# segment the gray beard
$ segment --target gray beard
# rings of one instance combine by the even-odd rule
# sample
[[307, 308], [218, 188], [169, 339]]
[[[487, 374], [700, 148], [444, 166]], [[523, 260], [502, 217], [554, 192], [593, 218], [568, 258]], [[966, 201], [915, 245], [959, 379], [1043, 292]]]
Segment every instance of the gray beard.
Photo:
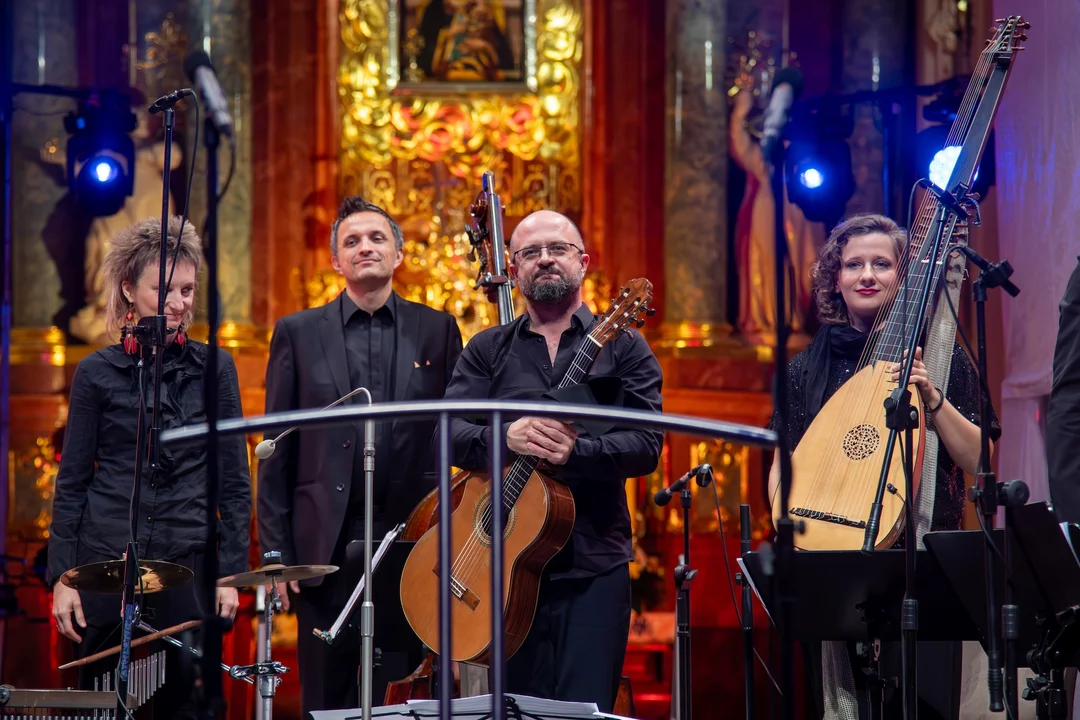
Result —
[[557, 280], [531, 284], [527, 289], [522, 287], [522, 292], [528, 300], [536, 302], [560, 302], [564, 300], [573, 292], [574, 288], [566, 278], [561, 277]]

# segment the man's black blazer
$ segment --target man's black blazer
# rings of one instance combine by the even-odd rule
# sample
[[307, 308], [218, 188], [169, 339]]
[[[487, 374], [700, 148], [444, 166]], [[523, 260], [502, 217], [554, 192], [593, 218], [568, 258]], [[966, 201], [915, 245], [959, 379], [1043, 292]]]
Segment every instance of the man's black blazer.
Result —
[[1053, 361], [1052, 387], [1046, 415], [1046, 441], [1049, 490], [1054, 509], [1061, 522], [1080, 522], [1080, 397], [1080, 263], [1071, 275], [1059, 308], [1059, 326]]
[[[258, 465], [257, 517], [260, 551], [280, 550], [284, 564], [328, 564], [345, 520], [355, 463], [363, 463], [363, 423], [349, 423], [330, 427], [297, 430], [279, 442], [273, 455]], [[332, 303], [285, 316], [277, 322], [271, 342], [266, 378], [266, 413], [324, 407], [351, 391], [339, 295]], [[442, 398], [464, 344], [454, 316], [397, 297], [395, 324], [396, 344], [393, 398], [398, 402]], [[387, 522], [403, 522], [416, 504], [436, 484], [432, 442], [435, 420], [393, 420], [392, 431], [393, 452], [390, 458], [376, 457], [376, 463], [393, 463], [393, 474], [384, 510]], [[345, 403], [366, 403], [366, 399], [358, 395]]]

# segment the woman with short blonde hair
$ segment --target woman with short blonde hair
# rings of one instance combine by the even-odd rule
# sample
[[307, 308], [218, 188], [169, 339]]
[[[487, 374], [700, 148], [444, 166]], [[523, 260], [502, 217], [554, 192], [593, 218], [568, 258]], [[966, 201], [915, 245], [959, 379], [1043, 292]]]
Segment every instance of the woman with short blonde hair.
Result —
[[[147, 463], [141, 475], [139, 508], [130, 509], [137, 445], [145, 441], [153, 401], [151, 348], [143, 347], [131, 329], [142, 318], [157, 315], [160, 277], [161, 221], [151, 218], [116, 234], [102, 263], [108, 290], [106, 325], [116, 342], [86, 356], [77, 366], [71, 384], [67, 426], [55, 486], [48, 550], [48, 580], [54, 589], [52, 610], [58, 632], [74, 641], [77, 659], [120, 644], [117, 595], [84, 594], [58, 580], [69, 570], [121, 559], [130, 537], [129, 517], [137, 519], [136, 549], [139, 561], [162, 561], [190, 568], [195, 578], [182, 586], [138, 597], [142, 615], [160, 629], [206, 616], [198, 598], [208, 552], [217, 552], [221, 576], [246, 572], [251, 500], [246, 444], [240, 435], [220, 440], [219, 547], [207, 548], [206, 451], [200, 446], [161, 448], [155, 464]], [[162, 352], [161, 425], [167, 429], [205, 420], [204, 385], [209, 346], [186, 337], [193, 317], [197, 273], [201, 264], [201, 243], [193, 228], [174, 216], [168, 222], [166, 279], [169, 283], [164, 306], [167, 334]], [[183, 686], [176, 650], [168, 648], [166, 682], [154, 695], [154, 718], [194, 715], [191, 688]], [[219, 418], [241, 417], [237, 372], [231, 356], [218, 348]], [[115, 657], [81, 667], [79, 685], [92, 690], [93, 679], [115, 670]], [[218, 587], [215, 611], [226, 618], [234, 618], [238, 604], [237, 590]]]

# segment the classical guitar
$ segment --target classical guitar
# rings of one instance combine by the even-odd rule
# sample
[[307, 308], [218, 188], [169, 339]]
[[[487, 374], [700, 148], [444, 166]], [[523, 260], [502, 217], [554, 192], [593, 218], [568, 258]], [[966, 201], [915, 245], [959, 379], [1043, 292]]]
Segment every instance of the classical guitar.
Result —
[[[569, 489], [538, 471], [539, 458], [519, 455], [505, 474], [501, 501], [505, 510], [504, 603], [505, 655], [508, 659], [519, 649], [531, 627], [535, 613], [540, 579], [544, 567], [569, 539], [575, 519], [575, 505]], [[487, 474], [473, 473], [467, 478], [462, 500], [451, 516], [452, 660], [486, 665], [491, 644], [490, 587], [491, 493]], [[404, 613], [415, 633], [431, 649], [439, 653], [438, 612], [438, 527], [433, 527], [415, 545], [402, 572], [401, 597]], [[635, 279], [623, 288], [580, 345], [560, 388], [582, 383], [604, 345], [632, 326], [641, 326], [650, 310], [652, 286], [647, 279]]]
[[[896, 279], [874, 325], [877, 330], [860, 358], [857, 371], [821, 408], [792, 454], [793, 479], [788, 512], [806, 523], [804, 531], [795, 538], [796, 546], [805, 550], [848, 550], [862, 548], [872, 505], [881, 504], [880, 525], [874, 544], [878, 549], [894, 546], [905, 526], [904, 487], [903, 453], [888, 454], [890, 433], [883, 404], [896, 388], [887, 367], [900, 361], [910, 336], [922, 337], [923, 359], [935, 384], [945, 390], [955, 339], [955, 323], [945, 302], [927, 303], [927, 314], [917, 313], [924, 297], [937, 298], [943, 292], [958, 293], [963, 263], [949, 259], [956, 249], [958, 218], [935, 193], [927, 193], [911, 226], [908, 250], [900, 260]], [[1018, 15], [999, 21], [999, 28], [982, 53], [946, 145], [961, 148], [944, 190], [962, 206], [969, 201], [971, 185], [1008, 77], [1027, 24]], [[918, 411], [918, 428], [914, 434], [913, 502], [920, 503], [919, 487], [925, 452], [928, 471], [935, 471], [936, 437], [927, 432], [922, 404], [912, 382], [912, 407]], [[780, 503], [773, 499], [774, 522], [779, 519]], [[882, 475], [893, 481], [883, 486]]]

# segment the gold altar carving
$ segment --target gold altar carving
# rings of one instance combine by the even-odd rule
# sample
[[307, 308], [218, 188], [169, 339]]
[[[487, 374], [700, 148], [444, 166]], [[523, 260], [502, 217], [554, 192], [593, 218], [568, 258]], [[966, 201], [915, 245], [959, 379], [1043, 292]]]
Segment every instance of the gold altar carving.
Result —
[[[35, 438], [34, 445], [20, 450], [13, 449], [8, 452], [9, 476], [13, 479], [8, 488], [10, 509], [9, 526], [10, 537], [17, 537], [27, 541], [48, 540], [56, 475], [59, 468], [59, 448], [55, 446], [53, 436]], [[60, 413], [66, 415], [66, 405]]]
[[[524, 216], [539, 209], [553, 209], [575, 217], [581, 210], [580, 78], [585, 21], [580, 0], [535, 0], [535, 92], [526, 87], [513, 91], [430, 92], [418, 96], [398, 86], [400, 69], [391, 35], [398, 3], [388, 0], [343, 0], [340, 15], [342, 50], [338, 79], [341, 120], [340, 168], [343, 194], [357, 193], [384, 208], [399, 221], [404, 231], [406, 259], [395, 278], [395, 288], [404, 297], [455, 314], [466, 339], [497, 321], [496, 309], [474, 285], [476, 269], [464, 231], [483, 171], [493, 170], [505, 209], [507, 232]], [[324, 304], [343, 289], [342, 279], [327, 268], [297, 281], [309, 306]], [[594, 310], [606, 307], [611, 295], [610, 282], [594, 271], [586, 277], [585, 300]], [[406, 78], [415, 68], [404, 67]]]

